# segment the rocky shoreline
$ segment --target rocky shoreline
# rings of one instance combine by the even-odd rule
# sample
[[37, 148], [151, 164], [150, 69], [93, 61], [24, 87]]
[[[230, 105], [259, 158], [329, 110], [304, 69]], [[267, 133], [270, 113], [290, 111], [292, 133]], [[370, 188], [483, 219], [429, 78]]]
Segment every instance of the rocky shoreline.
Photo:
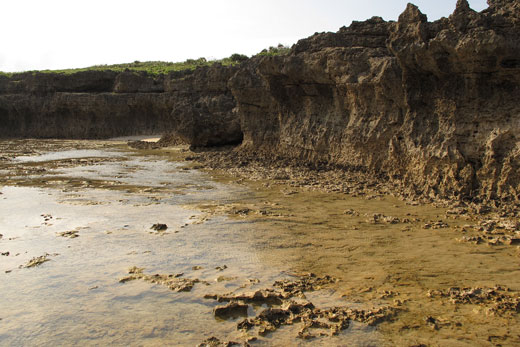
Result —
[[[363, 22], [355, 22], [335, 33], [318, 33], [297, 43], [286, 55], [254, 57], [236, 66], [215, 65], [182, 72], [156, 76], [133, 72], [84, 72], [68, 75], [40, 73], [25, 73], [0, 77], [0, 137], [44, 137], [97, 138], [138, 134], [165, 133], [168, 137], [155, 144], [132, 144], [143, 149], [185, 142], [195, 148], [239, 145], [229, 153], [212, 151], [199, 157], [206, 165], [250, 175], [260, 174], [264, 165], [266, 175], [300, 177], [303, 186], [307, 176], [324, 178], [320, 184], [327, 190], [374, 194], [391, 192], [407, 199], [460, 204], [464, 208], [493, 208], [516, 217], [520, 199], [520, 141], [519, 137], [520, 62], [518, 58], [520, 7], [515, 0], [488, 0], [489, 8], [479, 13], [472, 10], [466, 0], [458, 0], [453, 15], [430, 23], [415, 5], [409, 4], [396, 23], [375, 17]], [[293, 174], [284, 173], [285, 168], [297, 168]]]
[[[187, 145], [133, 150], [120, 141], [18, 140], [1, 142], [0, 170], [4, 184], [0, 193], [5, 220], [21, 226], [2, 229], [1, 242], [2, 271], [12, 296], [22, 292], [18, 286], [36, 275], [48, 276], [50, 271], [63, 271], [64, 276], [71, 276], [61, 291], [68, 299], [61, 303], [57, 324], [63, 307], [82, 307], [68, 304], [70, 283], [76, 283], [77, 265], [94, 264], [80, 273], [91, 280], [77, 284], [81, 293], [75, 299], [90, 305], [94, 296], [114, 303], [129, 295], [121, 311], [102, 313], [93, 322], [90, 310], [85, 319], [105, 332], [105, 317], [114, 317], [116, 323], [110, 334], [101, 334], [98, 341], [111, 341], [129, 333], [133, 341], [149, 338], [150, 332], [164, 320], [165, 331], [194, 345], [251, 345], [269, 343], [340, 345], [345, 341], [371, 341], [371, 345], [449, 345], [462, 341], [466, 344], [514, 344], [519, 335], [518, 314], [520, 307], [518, 268], [520, 233], [518, 217], [472, 202], [442, 208], [389, 196], [392, 187], [383, 185], [383, 179], [358, 171], [326, 166], [304, 167], [299, 163], [278, 158], [270, 162], [258, 156], [242, 156], [239, 149], [189, 150]], [[7, 207], [31, 202], [37, 197], [49, 200], [49, 194], [57, 194], [54, 203], [34, 203], [37, 208], [27, 207], [28, 213], [13, 218]], [[2, 317], [12, 330], [10, 340], [19, 335], [17, 319], [7, 309]], [[150, 320], [132, 317], [146, 309], [150, 311]], [[122, 325], [126, 312], [133, 309], [131, 319]], [[78, 339], [72, 332], [82, 331], [73, 326], [66, 336]], [[74, 267], [67, 266], [71, 257], [77, 257]], [[38, 276], [34, 287], [46, 285]], [[165, 299], [159, 307], [153, 303], [159, 298]], [[39, 288], [32, 301], [41, 299]], [[159, 334], [157, 342], [169, 336]]]
[[[335, 33], [318, 34], [298, 42], [287, 56], [252, 58], [241, 66], [227, 83], [238, 105], [233, 110], [240, 119], [243, 142], [232, 150], [203, 150], [199, 158], [209, 167], [223, 169], [238, 175], [272, 177], [287, 175], [300, 181], [297, 185], [320, 186], [326, 190], [366, 194], [392, 193], [406, 199], [468, 208], [476, 211], [491, 209], [513, 216], [518, 216], [520, 182], [517, 167], [519, 158], [516, 117], [520, 114], [515, 101], [519, 96], [520, 67], [513, 58], [520, 37], [518, 28], [519, 6], [513, 1], [489, 1], [490, 8], [480, 13], [471, 10], [466, 1], [460, 0], [451, 17], [430, 23], [417, 7], [409, 5], [397, 22], [385, 22], [379, 18], [353, 24]], [[183, 140], [194, 147], [200, 148], [198, 140], [185, 136], [186, 130], [174, 127], [169, 136]]]

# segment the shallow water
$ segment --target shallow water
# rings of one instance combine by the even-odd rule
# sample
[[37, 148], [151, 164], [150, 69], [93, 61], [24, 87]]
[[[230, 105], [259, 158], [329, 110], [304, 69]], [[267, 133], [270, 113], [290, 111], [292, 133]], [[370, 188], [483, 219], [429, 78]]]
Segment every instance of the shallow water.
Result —
[[[253, 193], [248, 187], [215, 182], [206, 174], [193, 170], [182, 170], [181, 164], [158, 157], [141, 157], [122, 151], [91, 149], [46, 152], [40, 156], [25, 156], [14, 159], [15, 163], [40, 162], [49, 167], [45, 174], [23, 176], [5, 175], [7, 185], [0, 189], [0, 250], [11, 254], [0, 258], [2, 297], [0, 304], [0, 343], [8, 345], [91, 344], [164, 344], [194, 345], [213, 335], [236, 340], [236, 320], [220, 321], [213, 317], [212, 310], [216, 302], [202, 298], [207, 293], [228, 292], [240, 288], [252, 278], [260, 280], [259, 288], [287, 275], [290, 264], [275, 266], [263, 264], [251, 242], [257, 231], [254, 221], [218, 216], [207, 217], [195, 206], [202, 203], [223, 206], [252, 198]], [[198, 284], [190, 293], [175, 293], [164, 287], [138, 281], [118, 283], [131, 266], [143, 267], [149, 273], [184, 273], [185, 277], [208, 281], [210, 285]], [[374, 330], [354, 323], [347, 333], [362, 344], [378, 340]], [[91, 165], [56, 165], [56, 161], [84, 157], [106, 158]], [[35, 268], [18, 268], [33, 258], [49, 253], [49, 261]], [[149, 228], [157, 222], [169, 225], [165, 233], [158, 233]], [[277, 334], [277, 340], [294, 337], [289, 328]], [[79, 237], [71, 239], [57, 235], [65, 231], [77, 231]], [[78, 179], [91, 184], [77, 187]], [[215, 281], [220, 275], [230, 279], [220, 282]], [[224, 265], [228, 266], [223, 272], [214, 268]]]
[[[324, 337], [307, 341], [296, 338], [299, 327], [284, 327], [250, 344], [257, 345], [344, 345], [365, 346], [426, 344], [431, 345], [511, 345], [520, 341], [518, 314], [497, 317], [486, 314], [486, 307], [475, 305], [457, 305], [427, 296], [428, 289], [444, 290], [454, 286], [466, 287], [504, 285], [513, 290], [520, 289], [520, 259], [515, 248], [508, 246], [483, 246], [457, 242], [461, 232], [456, 227], [475, 222], [468, 218], [447, 218], [444, 210], [425, 206], [410, 206], [392, 197], [370, 200], [339, 194], [300, 191], [272, 181], [267, 189], [261, 182], [240, 183], [221, 174], [197, 171], [176, 160], [179, 156], [173, 151], [132, 152], [119, 144], [86, 141], [64, 142], [62, 151], [59, 141], [25, 141], [18, 157], [12, 144], [0, 143], [11, 158], [0, 162], [0, 252], [9, 252], [9, 256], [0, 256], [0, 345], [94, 344], [139, 345], [195, 345], [212, 336], [227, 340], [243, 341], [246, 335], [235, 328], [240, 318], [225, 320], [215, 319], [212, 312], [217, 302], [203, 298], [205, 294], [238, 292], [270, 287], [274, 281], [305, 272], [335, 276], [339, 283], [305, 295], [317, 307], [345, 306], [366, 308], [398, 304], [401, 310], [396, 319], [374, 327], [355, 322], [337, 337]], [[133, 265], [144, 269], [145, 273], [174, 274], [183, 273], [184, 277], [208, 282], [197, 283], [190, 292], [175, 292], [163, 286], [142, 281], [119, 282]], [[31, 259], [47, 254], [50, 260], [34, 268], [21, 267]], [[429, 315], [449, 323], [434, 330], [424, 322]], [[449, 227], [436, 230], [422, 228], [425, 223], [439, 220], [447, 222]], [[399, 218], [399, 223], [374, 222], [374, 213]], [[164, 233], [149, 229], [156, 223], [164, 223], [169, 227]], [[61, 237], [59, 232], [76, 231], [78, 238]], [[249, 309], [249, 317], [261, 311], [262, 306]], [[223, 272], [215, 268], [227, 265]]]

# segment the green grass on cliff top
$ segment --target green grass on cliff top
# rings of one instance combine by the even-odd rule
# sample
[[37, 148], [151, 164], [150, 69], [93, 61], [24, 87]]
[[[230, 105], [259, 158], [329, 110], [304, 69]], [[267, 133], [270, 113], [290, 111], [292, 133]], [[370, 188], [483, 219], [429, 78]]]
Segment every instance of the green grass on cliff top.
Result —
[[[248, 57], [244, 55], [235, 54], [230, 57], [217, 60], [211, 60], [209, 61], [204, 58], [194, 59], [189, 59], [183, 62], [175, 62], [153, 61], [144, 62], [136, 61], [131, 63], [108, 65], [96, 65], [84, 68], [67, 69], [57, 70], [26, 71], [26, 73], [34, 72], [47, 73], [70, 74], [87, 71], [109, 71], [122, 72], [127, 70], [139, 72], [146, 72], [153, 75], [167, 74], [171, 72], [179, 71], [192, 70], [196, 69], [197, 67], [210, 66], [216, 63], [219, 63], [225, 66], [239, 64], [240, 62], [248, 59]], [[0, 75], [5, 75], [10, 76], [17, 73], [10, 73], [0, 72]]]
[[[235, 53], [229, 57], [218, 60], [208, 60], [205, 58], [193, 59], [189, 59], [183, 62], [175, 62], [153, 61], [144, 62], [136, 61], [131, 63], [108, 65], [99, 65], [83, 68], [56, 70], [26, 71], [28, 72], [55, 73], [71, 74], [86, 71], [109, 71], [122, 72], [126, 70], [141, 72], [146, 72], [153, 75], [167, 74], [171, 72], [179, 71], [192, 70], [196, 69], [197, 67], [210, 66], [214, 64], [219, 63], [225, 66], [235, 65], [249, 59], [247, 56]], [[257, 56], [266, 56], [283, 55], [288, 54], [290, 48], [280, 44], [276, 47], [272, 46], [261, 51]], [[16, 73], [6, 73], [0, 71], [0, 75], [10, 76]]]
[[70, 74], [85, 71], [109, 71], [122, 72], [127, 70], [139, 72], [146, 72], [153, 75], [165, 74], [176, 71], [193, 70], [199, 67], [206, 66], [210, 66], [216, 63], [219, 63], [223, 65], [234, 65], [239, 63], [240, 61], [233, 60], [229, 58], [225, 58], [220, 60], [216, 60], [208, 61], [204, 58], [197, 59], [189, 59], [183, 62], [175, 62], [152, 61], [144, 62], [136, 61], [132, 63], [117, 64], [111, 65], [99, 65], [83, 68], [56, 70], [43, 70], [38, 72], [47, 73], [57, 73]]

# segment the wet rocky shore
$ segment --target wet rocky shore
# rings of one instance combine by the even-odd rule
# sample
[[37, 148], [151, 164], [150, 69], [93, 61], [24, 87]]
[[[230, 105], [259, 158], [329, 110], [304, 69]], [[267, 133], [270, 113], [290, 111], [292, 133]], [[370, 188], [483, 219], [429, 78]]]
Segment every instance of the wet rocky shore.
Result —
[[194, 147], [240, 145], [243, 161], [259, 156], [273, 162], [281, 160], [318, 168], [323, 166], [365, 172], [368, 176], [399, 185], [400, 195], [431, 200], [444, 199], [502, 205], [519, 203], [518, 150], [518, 130], [520, 67], [518, 57], [520, 8], [515, 0], [488, 0], [489, 7], [481, 12], [473, 11], [466, 0], [458, 0], [451, 16], [432, 22], [415, 6], [410, 3], [395, 22], [376, 17], [341, 28], [336, 32], [318, 33], [297, 42], [287, 54], [268, 56], [259, 55], [233, 66], [214, 65], [162, 75], [155, 75], [132, 71], [86, 71], [68, 74], [31, 72], [0, 76], [0, 138], [80, 138], [93, 139], [146, 134], [169, 134], [170, 143], [186, 143]]
[[[520, 257], [518, 245], [519, 227], [516, 216], [479, 205], [441, 206], [391, 195], [385, 186], [374, 184], [363, 174], [347, 177], [326, 168], [293, 168], [285, 163], [279, 167], [239, 162], [245, 159], [236, 155], [233, 167], [227, 151], [205, 153], [180, 146], [133, 150], [125, 142], [40, 140], [0, 141], [3, 157], [0, 163], [1, 187], [1, 266], [5, 297], [0, 324], [0, 339], [6, 343], [66, 340], [87, 343], [174, 343], [186, 345], [356, 345], [514, 345], [519, 337], [520, 283], [517, 276]], [[39, 305], [49, 310], [46, 327], [40, 327]], [[89, 325], [93, 328], [78, 335], [77, 326]], [[39, 297], [52, 292], [46, 304]], [[64, 316], [77, 317], [65, 325]]]
[[[91, 71], [66, 74], [31, 72], [0, 76], [0, 310], [0, 345], [74, 344], [244, 346], [264, 345], [381, 346], [507, 346], [520, 344], [520, 164], [519, 137], [520, 61], [518, 57], [520, 6], [514, 0], [488, 0], [489, 8], [479, 13], [472, 10], [466, 0], [458, 0], [453, 15], [431, 23], [416, 6], [409, 4], [396, 22], [376, 17], [341, 28], [335, 33], [318, 33], [295, 44], [287, 55], [256, 56], [236, 66], [215, 65], [160, 76], [135, 72]], [[92, 140], [112, 137], [163, 133], [159, 141]]]

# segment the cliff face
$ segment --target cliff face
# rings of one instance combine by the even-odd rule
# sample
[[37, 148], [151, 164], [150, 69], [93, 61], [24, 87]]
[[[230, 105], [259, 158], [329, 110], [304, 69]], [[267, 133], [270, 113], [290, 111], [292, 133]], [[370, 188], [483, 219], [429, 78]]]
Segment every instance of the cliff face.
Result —
[[[28, 137], [69, 138], [104, 138], [120, 136], [154, 134], [174, 131], [182, 136], [188, 142], [202, 146], [241, 142], [240, 125], [236, 114], [232, 112], [236, 104], [226, 83], [236, 68], [215, 65], [190, 71], [184, 71], [167, 75], [152, 76], [145, 73], [100, 71], [90, 71], [71, 74], [39, 73], [26, 73], [16, 74], [10, 77], [0, 76], [0, 138]], [[202, 124], [207, 131], [195, 131], [193, 127]]]
[[471, 10], [466, 0], [459, 0], [455, 12], [449, 17], [430, 23], [417, 7], [410, 4], [396, 22], [386, 22], [379, 18], [353, 24], [334, 33], [318, 34], [298, 42], [289, 55], [253, 59], [231, 79], [230, 85], [237, 102], [244, 135], [243, 149], [286, 156], [312, 162], [322, 161], [352, 168], [358, 168], [400, 181], [410, 195], [497, 198], [518, 201], [520, 197], [520, 131], [520, 5], [514, 0], [490, 1], [488, 9], [480, 13]]
[[480, 13], [471, 10], [466, 0], [458, 0], [455, 12], [450, 17], [431, 22], [411, 3], [396, 22], [386, 22], [377, 17], [342, 28], [336, 33], [321, 33], [299, 41], [287, 56], [255, 57], [237, 67], [214, 66], [157, 77], [129, 72], [87, 72], [68, 75], [29, 73], [0, 78], [0, 137], [49, 137], [92, 138], [164, 132], [172, 133], [194, 146], [207, 146], [242, 143], [239, 150], [264, 156], [292, 158], [311, 163], [324, 162], [341, 167], [359, 169], [402, 184], [404, 193], [433, 197], [520, 200], [520, 87], [520, 5], [517, 0], [489, 0], [489, 8]]

